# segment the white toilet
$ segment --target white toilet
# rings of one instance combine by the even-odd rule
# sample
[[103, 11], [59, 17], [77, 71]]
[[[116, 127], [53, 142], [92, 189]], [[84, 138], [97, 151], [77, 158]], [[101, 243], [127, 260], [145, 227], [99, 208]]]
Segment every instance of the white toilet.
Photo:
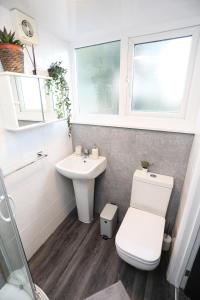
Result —
[[133, 176], [132, 190], [131, 197], [130, 206], [117, 233], [115, 242], [118, 255], [125, 261], [135, 267], [144, 270], [152, 270], [156, 268], [160, 261], [165, 223], [165, 217], [173, 185], [173, 179], [172, 177], [136, 170]]

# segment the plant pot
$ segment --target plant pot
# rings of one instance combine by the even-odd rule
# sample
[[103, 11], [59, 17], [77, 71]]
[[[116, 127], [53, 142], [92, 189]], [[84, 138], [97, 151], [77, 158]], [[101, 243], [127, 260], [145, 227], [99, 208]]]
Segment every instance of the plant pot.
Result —
[[21, 46], [13, 44], [0, 43], [0, 58], [3, 68], [4, 71], [24, 73], [24, 56], [23, 49]]
[[49, 77], [53, 77], [53, 73], [51, 68], [50, 68], [47, 70], [48, 72]]
[[146, 173], [148, 172], [148, 169], [146, 168], [142, 168], [142, 171]]

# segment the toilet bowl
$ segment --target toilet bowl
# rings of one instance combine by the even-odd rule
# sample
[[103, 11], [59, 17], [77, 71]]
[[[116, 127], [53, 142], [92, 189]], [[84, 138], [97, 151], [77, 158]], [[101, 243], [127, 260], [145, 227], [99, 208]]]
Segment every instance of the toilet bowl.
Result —
[[158, 174], [146, 173], [138, 170], [134, 173], [133, 180], [131, 198], [131, 205], [128, 209], [126, 214], [116, 235], [115, 242], [117, 253], [124, 261], [133, 266], [140, 269], [149, 271], [154, 269], [159, 265], [161, 254], [164, 233], [165, 221], [165, 216], [173, 185], [173, 178], [171, 177]]
[[115, 239], [117, 253], [122, 259], [131, 265], [143, 270], [151, 270], [155, 269], [158, 265], [160, 261], [162, 244], [164, 231], [165, 219], [162, 217], [143, 211], [130, 207], [127, 212], [121, 225], [116, 236], [116, 241]]

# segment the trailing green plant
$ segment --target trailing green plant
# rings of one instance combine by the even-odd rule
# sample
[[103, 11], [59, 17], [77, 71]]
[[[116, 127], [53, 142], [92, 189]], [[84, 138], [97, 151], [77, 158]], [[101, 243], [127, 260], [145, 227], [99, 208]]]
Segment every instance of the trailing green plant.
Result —
[[47, 80], [46, 83], [47, 92], [48, 96], [51, 92], [52, 93], [56, 100], [56, 109], [57, 117], [60, 118], [66, 118], [67, 120], [69, 135], [71, 135], [71, 103], [69, 97], [69, 88], [65, 77], [67, 72], [67, 69], [66, 69], [61, 66], [62, 62], [59, 61], [51, 64], [49, 69], [48, 70], [49, 75], [52, 79]]
[[142, 168], [147, 169], [150, 167], [151, 163], [149, 161], [144, 160], [140, 162], [142, 163], [141, 164]]
[[8, 32], [4, 26], [3, 30], [0, 30], [0, 43], [4, 43], [13, 44], [23, 47], [23, 45], [20, 40], [16, 39], [15, 38], [15, 32]]

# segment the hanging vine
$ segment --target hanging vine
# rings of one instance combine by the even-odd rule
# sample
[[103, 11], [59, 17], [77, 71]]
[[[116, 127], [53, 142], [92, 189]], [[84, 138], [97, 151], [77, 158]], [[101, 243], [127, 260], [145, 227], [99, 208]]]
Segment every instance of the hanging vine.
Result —
[[69, 136], [71, 136], [71, 103], [69, 97], [69, 88], [67, 82], [65, 78], [67, 71], [67, 69], [65, 69], [61, 66], [62, 62], [59, 61], [51, 64], [49, 69], [48, 70], [49, 75], [52, 79], [47, 80], [46, 83], [46, 87], [47, 93], [48, 95], [52, 94], [55, 98], [56, 108], [55, 107], [57, 116], [59, 119], [64, 118], [66, 118], [69, 132]]

